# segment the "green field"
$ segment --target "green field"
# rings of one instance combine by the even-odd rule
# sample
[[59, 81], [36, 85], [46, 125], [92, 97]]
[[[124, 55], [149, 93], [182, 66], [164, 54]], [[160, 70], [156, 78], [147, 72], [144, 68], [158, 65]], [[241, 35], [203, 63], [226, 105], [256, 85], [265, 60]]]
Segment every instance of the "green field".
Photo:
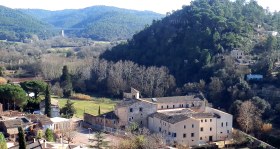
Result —
[[[83, 118], [83, 115], [84, 111], [91, 114], [96, 115], [98, 114], [98, 108], [100, 105], [101, 111], [101, 113], [105, 113], [113, 110], [116, 103], [116, 102], [113, 101], [109, 99], [105, 98], [95, 98], [95, 99], [90, 101], [78, 100], [72, 100], [73, 103], [74, 101], [74, 107], [76, 108], [76, 112], [75, 117], [82, 118]], [[68, 99], [57, 99], [59, 103], [60, 108], [62, 108], [65, 104], [67, 100]]]

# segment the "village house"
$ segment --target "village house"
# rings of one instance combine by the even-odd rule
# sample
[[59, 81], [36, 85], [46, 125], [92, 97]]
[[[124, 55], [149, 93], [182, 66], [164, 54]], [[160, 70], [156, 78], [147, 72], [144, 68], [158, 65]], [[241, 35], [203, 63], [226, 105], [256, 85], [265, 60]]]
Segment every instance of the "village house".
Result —
[[42, 129], [44, 132], [47, 128], [52, 129], [52, 125], [53, 123], [50, 118], [45, 115], [30, 114], [25, 116], [33, 123], [37, 125], [33, 128]]
[[205, 144], [208, 142], [213, 142], [213, 141], [230, 139], [232, 132], [232, 117], [231, 115], [218, 110], [212, 108], [206, 107], [206, 109], [202, 111], [195, 109], [191, 108], [160, 110], [149, 117], [149, 130], [153, 132], [162, 134], [166, 140], [166, 143], [170, 145], [175, 145], [179, 144], [187, 147], [196, 145]]
[[240, 50], [232, 50], [230, 53], [231, 57], [232, 57], [236, 59], [243, 59], [245, 56], [244, 51]]
[[22, 127], [25, 130], [29, 131], [32, 126], [33, 128], [33, 124], [25, 117], [20, 117], [16, 118], [3, 120], [0, 121], [0, 132], [1, 130], [4, 134], [6, 136], [11, 140], [16, 140], [18, 136], [18, 127]]
[[63, 133], [63, 131], [66, 131], [71, 129], [71, 121], [69, 119], [58, 117], [53, 117], [55, 118], [50, 118], [52, 122], [52, 124], [50, 128], [51, 129], [52, 129], [54, 133]]
[[[113, 128], [127, 128], [131, 123], [136, 123], [141, 127], [146, 127], [152, 132], [162, 134], [165, 140], [168, 145], [175, 145], [192, 146], [204, 144], [215, 141], [228, 140], [232, 138], [232, 115], [216, 109], [207, 106], [205, 98], [202, 94], [198, 94], [182, 96], [149, 98], [140, 98], [140, 92], [132, 88], [130, 93], [124, 93], [124, 99], [116, 105], [114, 111], [99, 116], [95, 116], [85, 113], [84, 116], [84, 122], [93, 126], [101, 126], [98, 128], [103, 128], [102, 126]], [[105, 116], [107, 115], [111, 115], [111, 117]]]
[[[59, 117], [60, 115], [60, 110], [59, 105], [57, 100], [53, 99], [51, 99], [51, 117]], [[40, 112], [44, 114], [45, 112], [45, 101], [43, 100], [40, 104]]]

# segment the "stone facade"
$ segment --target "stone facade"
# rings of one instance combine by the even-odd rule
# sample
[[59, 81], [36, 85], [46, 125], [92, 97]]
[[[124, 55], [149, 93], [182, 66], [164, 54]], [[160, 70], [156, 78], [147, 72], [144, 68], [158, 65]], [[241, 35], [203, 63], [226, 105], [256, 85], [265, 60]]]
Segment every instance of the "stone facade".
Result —
[[226, 113], [216, 109], [206, 107], [204, 111], [195, 110], [191, 108], [183, 109], [164, 110], [160, 110], [154, 114], [149, 117], [149, 124], [148, 128], [155, 133], [159, 133], [163, 135], [165, 139], [167, 144], [171, 145], [175, 145], [179, 144], [187, 147], [192, 146], [203, 144], [214, 141], [231, 139], [232, 135], [232, 115]]
[[95, 125], [105, 125], [106, 127], [117, 128], [125, 128], [131, 124], [136, 123], [141, 127], [147, 127], [151, 132], [158, 133], [163, 135], [167, 144], [170, 145], [176, 145], [178, 144], [186, 146], [191, 146], [203, 144], [214, 141], [221, 140], [231, 139], [232, 129], [232, 115], [206, 106], [206, 100], [202, 94], [182, 96], [151, 98], [140, 98], [140, 92], [132, 88], [130, 93], [124, 93], [124, 99], [115, 106], [115, 110], [111, 112], [115, 116], [113, 119], [106, 116], [94, 116], [87, 114], [84, 115], [84, 119], [87, 123]]

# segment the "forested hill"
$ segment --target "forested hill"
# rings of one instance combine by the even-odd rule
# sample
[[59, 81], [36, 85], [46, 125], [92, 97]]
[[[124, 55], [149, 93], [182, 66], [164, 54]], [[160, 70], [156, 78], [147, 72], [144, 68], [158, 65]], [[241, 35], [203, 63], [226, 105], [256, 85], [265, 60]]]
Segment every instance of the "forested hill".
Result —
[[244, 0], [237, 0], [234, 2], [227, 0], [195, 0], [188, 6], [184, 6], [182, 10], [175, 11], [159, 21], [154, 21], [152, 25], [146, 28], [139, 33], [133, 36], [133, 38], [126, 43], [116, 46], [111, 50], [104, 53], [101, 58], [114, 61], [123, 60], [131, 60], [139, 64], [149, 66], [153, 65], [160, 66], [166, 66], [176, 78], [178, 83], [182, 85], [186, 82], [193, 81], [197, 81], [200, 79], [208, 80], [213, 74], [217, 66], [217, 56], [224, 53], [232, 50], [236, 48], [249, 52], [253, 49], [256, 44], [254, 38], [256, 33], [255, 31], [258, 25], [261, 25], [264, 30], [275, 30], [279, 29], [279, 13], [272, 14], [265, 10], [253, 0], [246, 4]]
[[51, 24], [58, 28], [65, 29], [66, 35], [70, 36], [74, 36], [90, 38], [98, 40], [112, 40], [127, 39], [132, 37], [132, 35], [141, 30], [147, 25], [151, 24], [153, 20], [162, 19], [163, 15], [148, 11], [140, 11], [124, 9], [114, 7], [102, 6], [95, 6], [82, 9], [73, 9], [57, 11], [52, 11], [33, 9], [22, 9], [21, 11]]
[[31, 36], [35, 34], [42, 37], [46, 37], [50, 35], [52, 33], [47, 30], [52, 27], [46, 23], [41, 22], [29, 15], [27, 15], [17, 10], [12, 9], [2, 6], [0, 6], [0, 40], [9, 40], [18, 41], [22, 40], [26, 38], [30, 38]]

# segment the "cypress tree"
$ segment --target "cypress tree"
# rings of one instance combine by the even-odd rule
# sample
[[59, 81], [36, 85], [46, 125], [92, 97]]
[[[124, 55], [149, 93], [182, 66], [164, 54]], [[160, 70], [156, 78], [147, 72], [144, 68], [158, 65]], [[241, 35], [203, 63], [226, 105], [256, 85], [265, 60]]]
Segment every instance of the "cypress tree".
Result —
[[0, 148], [3, 149], [8, 149], [7, 146], [7, 144], [4, 136], [2, 132], [0, 132]]
[[99, 105], [98, 114], [99, 116], [101, 113], [100, 107]]
[[46, 88], [45, 95], [45, 115], [48, 115], [46, 116], [51, 117], [51, 99], [50, 95], [49, 84]]
[[67, 66], [64, 66], [62, 72], [62, 74], [60, 78], [60, 85], [63, 90], [63, 96], [67, 98], [68, 97], [70, 97], [72, 92], [72, 87], [73, 89], [72, 84], [71, 77], [69, 73], [68, 68]]
[[26, 142], [24, 132], [22, 128], [23, 127], [18, 127], [18, 131], [19, 143], [19, 149], [26, 149]]

